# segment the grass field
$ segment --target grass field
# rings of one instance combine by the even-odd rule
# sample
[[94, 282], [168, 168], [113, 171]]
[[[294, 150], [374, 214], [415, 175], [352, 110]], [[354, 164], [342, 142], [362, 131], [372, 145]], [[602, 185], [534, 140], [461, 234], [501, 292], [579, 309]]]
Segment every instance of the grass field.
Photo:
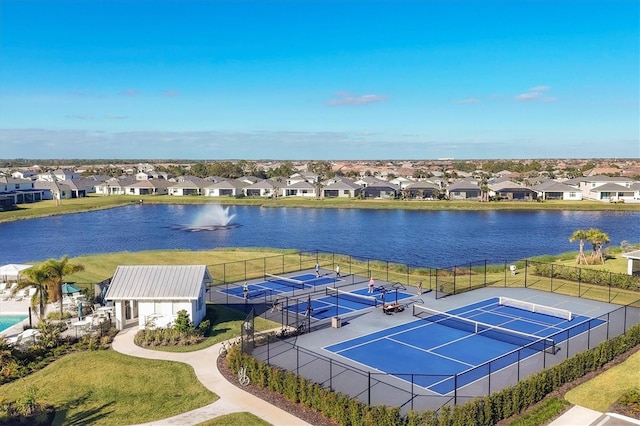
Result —
[[[54, 405], [57, 409], [55, 424], [74, 425], [88, 424], [107, 425], [133, 424], [161, 419], [195, 409], [215, 401], [219, 398], [200, 384], [190, 366], [179, 363], [141, 359], [127, 356], [111, 351], [78, 353], [64, 356], [44, 369], [16, 382], [0, 386], [0, 395], [7, 400], [16, 400], [29, 388], [34, 387], [39, 390], [39, 402]], [[241, 312], [218, 305], [208, 305], [208, 318], [213, 318], [211, 332], [206, 340], [194, 346], [164, 348], [163, 350], [173, 352], [189, 352], [199, 350], [239, 335], [240, 328], [246, 315]], [[267, 424], [248, 413], [239, 413], [220, 419], [220, 425], [243, 424], [259, 426]], [[258, 332], [273, 328], [278, 325], [262, 318], [255, 318], [255, 327]], [[244, 423], [232, 423], [237, 420]]]
[[39, 402], [56, 406], [55, 425], [121, 425], [148, 422], [176, 415], [214, 402], [219, 398], [203, 386], [197, 379], [192, 368], [186, 364], [129, 357], [113, 351], [99, 351], [72, 354], [63, 357], [43, 369], [21, 380], [0, 386], [0, 395], [8, 400], [18, 400], [30, 386], [39, 390]]
[[626, 392], [631, 389], [640, 387], [639, 375], [640, 367], [640, 350], [632, 355], [624, 362], [608, 370], [603, 373], [571, 390], [565, 394], [565, 399], [574, 404], [582, 406], [598, 411], [604, 412]]

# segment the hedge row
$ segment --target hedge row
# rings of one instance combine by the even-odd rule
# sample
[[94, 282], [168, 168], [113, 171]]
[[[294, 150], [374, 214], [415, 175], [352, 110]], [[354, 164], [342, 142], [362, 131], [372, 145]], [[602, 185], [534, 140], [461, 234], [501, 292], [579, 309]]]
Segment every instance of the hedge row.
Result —
[[546, 395], [563, 385], [600, 368], [610, 361], [640, 344], [640, 323], [629, 329], [627, 333], [600, 344], [595, 348], [583, 352], [555, 366], [535, 374], [511, 387], [505, 388], [486, 397], [477, 398], [462, 405], [452, 407], [445, 405], [436, 411], [410, 412], [402, 416], [398, 407], [370, 406], [348, 396], [327, 389], [293, 373], [267, 364], [241, 352], [238, 348], [234, 348], [227, 357], [233, 370], [237, 372], [241, 366], [245, 366], [252, 383], [279, 393], [291, 401], [320, 412], [326, 417], [344, 426], [356, 425], [411, 426], [417, 425], [440, 426], [494, 425], [499, 421], [520, 413], [533, 404], [543, 399]]
[[604, 286], [610, 286], [622, 289], [638, 291], [640, 288], [640, 277], [626, 274], [613, 273], [607, 271], [582, 268], [562, 265], [533, 262], [528, 262], [528, 266], [533, 274], [546, 277], [562, 279], [575, 282], [580, 282]]

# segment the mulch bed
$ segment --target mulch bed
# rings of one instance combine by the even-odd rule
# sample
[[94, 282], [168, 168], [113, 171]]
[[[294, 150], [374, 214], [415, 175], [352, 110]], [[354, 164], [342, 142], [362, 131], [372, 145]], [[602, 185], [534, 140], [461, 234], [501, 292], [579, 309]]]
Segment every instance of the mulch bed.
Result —
[[328, 419], [321, 414], [300, 404], [291, 402], [283, 396], [277, 393], [261, 387], [251, 384], [247, 386], [240, 386], [236, 375], [232, 371], [226, 359], [222, 357], [218, 357], [217, 363], [219, 371], [228, 381], [241, 389], [246, 391], [271, 404], [280, 408], [305, 421], [310, 424], [317, 426], [339, 426], [338, 424]]

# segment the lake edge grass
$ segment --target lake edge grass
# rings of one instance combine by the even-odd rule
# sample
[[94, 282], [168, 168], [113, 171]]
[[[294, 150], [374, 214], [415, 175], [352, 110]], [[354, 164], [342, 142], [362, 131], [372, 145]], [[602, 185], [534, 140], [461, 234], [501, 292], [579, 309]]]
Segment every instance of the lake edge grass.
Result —
[[513, 210], [598, 211], [627, 212], [640, 211], [640, 205], [628, 203], [624, 204], [609, 203], [590, 200], [574, 201], [554, 201], [536, 202], [506, 201], [490, 202], [447, 200], [428, 201], [420, 200], [407, 201], [403, 200], [370, 200], [333, 198], [329, 199], [305, 199], [287, 198], [271, 199], [247, 197], [243, 198], [223, 197], [190, 196], [180, 197], [167, 195], [153, 196], [133, 196], [129, 195], [105, 196], [92, 194], [86, 197], [64, 200], [58, 205], [50, 200], [27, 204], [20, 204], [18, 209], [0, 212], [0, 223], [66, 214], [78, 213], [119, 207], [135, 204], [141, 200], [147, 204], [219, 204], [227, 206], [254, 206], [279, 208], [283, 207], [298, 208], [330, 208], [396, 210], [453, 211]]

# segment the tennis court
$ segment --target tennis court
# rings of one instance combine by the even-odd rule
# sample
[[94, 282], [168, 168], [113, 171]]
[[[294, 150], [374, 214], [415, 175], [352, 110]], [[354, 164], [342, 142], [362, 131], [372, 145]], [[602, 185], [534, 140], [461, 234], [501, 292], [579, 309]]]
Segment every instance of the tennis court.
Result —
[[[414, 315], [419, 319], [325, 347], [323, 349], [375, 370], [390, 374], [441, 395], [447, 394], [458, 388], [474, 382], [492, 373], [545, 351], [546, 356], [554, 356], [560, 344], [566, 340], [604, 324], [604, 320], [573, 314], [567, 311], [542, 306], [541, 310], [537, 311], [525, 303], [506, 298], [492, 298], [441, 313], [417, 304], [413, 307]], [[412, 377], [394, 372], [412, 370]], [[400, 358], [402, 365], [397, 364]]]
[[368, 293], [368, 288], [358, 289], [350, 292], [328, 287], [325, 290], [325, 297], [310, 300], [290, 305], [286, 309], [292, 312], [304, 315], [308, 315], [317, 320], [347, 315], [354, 312], [369, 308], [397, 302], [412, 297], [412, 295], [398, 290], [391, 290], [380, 287], [376, 288], [373, 293]]
[[[291, 276], [292, 277], [266, 274], [263, 281], [248, 283], [248, 294], [247, 299], [252, 300], [265, 298], [265, 296], [270, 297], [291, 292], [297, 290], [314, 290], [319, 287], [340, 282], [341, 280], [334, 277], [326, 276], [317, 276], [312, 273], [304, 273], [306, 274]], [[244, 289], [242, 285], [221, 289], [219, 291], [239, 298], [244, 299]]]

